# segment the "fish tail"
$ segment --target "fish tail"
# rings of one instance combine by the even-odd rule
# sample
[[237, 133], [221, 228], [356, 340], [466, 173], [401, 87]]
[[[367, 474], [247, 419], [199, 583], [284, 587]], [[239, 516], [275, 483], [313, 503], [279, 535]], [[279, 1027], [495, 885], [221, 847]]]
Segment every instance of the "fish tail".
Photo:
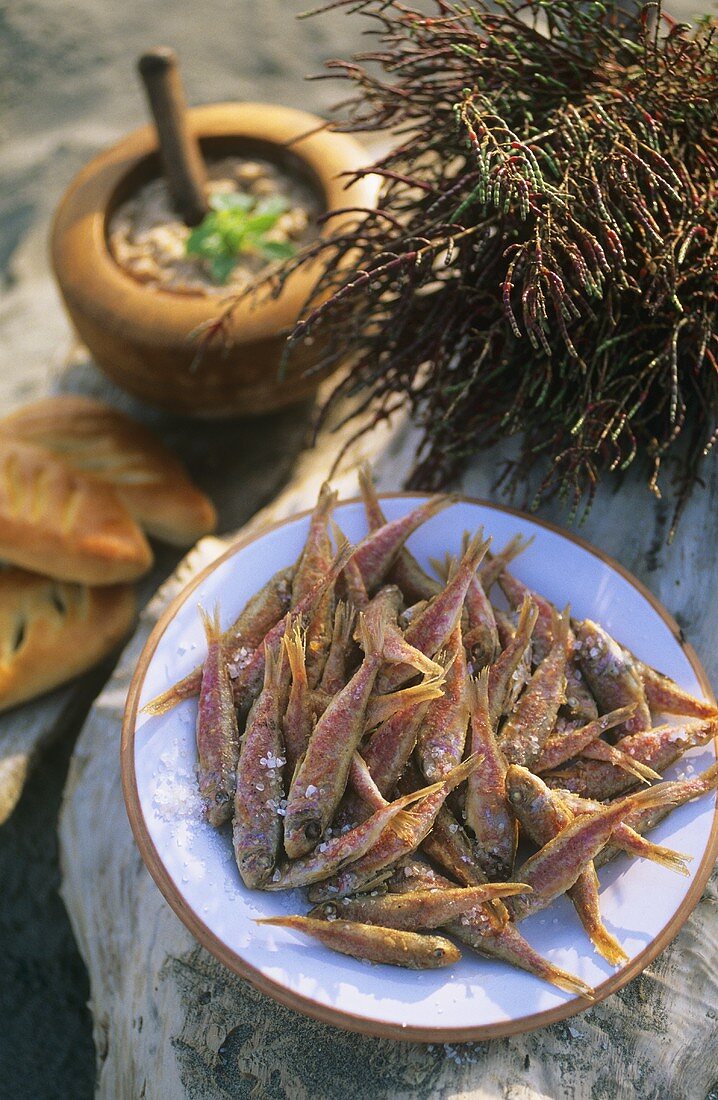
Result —
[[446, 584], [449, 578], [452, 564], [455, 560], [449, 552], [446, 552], [443, 559], [432, 557], [429, 558], [429, 563], [438, 578]]
[[564, 650], [568, 650], [571, 628], [570, 605], [567, 604], [562, 613], [555, 615], [554, 638], [554, 642], [560, 642]]
[[504, 569], [514, 560], [528, 549], [534, 541], [535, 536], [526, 537], [517, 532], [509, 541], [497, 556], [503, 563]]
[[349, 544], [349, 540], [340, 527], [334, 518], [330, 518], [330, 526], [335, 543], [338, 549], [343, 546]]
[[360, 612], [358, 619], [356, 634], [357, 639], [366, 657], [383, 654], [384, 645], [385, 623], [374, 616], [369, 616]]
[[483, 755], [479, 753], [473, 753], [444, 776], [440, 784], [449, 792], [454, 789], [467, 779], [483, 761]]
[[619, 966], [628, 962], [629, 957], [618, 941], [601, 922], [593, 926], [588, 934], [594, 946], [601, 956], [613, 966]]
[[446, 508], [454, 504], [458, 499], [458, 494], [454, 493], [438, 494], [433, 496], [416, 510], [417, 515], [421, 516], [420, 522], [424, 522]]
[[527, 592], [522, 602], [516, 629], [515, 636], [528, 641], [532, 635], [539, 613], [539, 607]]
[[484, 885], [473, 887], [467, 887], [466, 890], [475, 890], [478, 896], [482, 891], [487, 898], [500, 898], [532, 893], [534, 888], [528, 884], [515, 882], [508, 882], [504, 883], [488, 883]]
[[344, 600], [340, 600], [337, 604], [335, 612], [333, 628], [333, 640], [336, 639], [337, 644], [341, 644], [345, 647], [349, 644], [355, 616], [355, 610], [348, 605]]
[[587, 758], [606, 761], [623, 770], [643, 783], [649, 783], [662, 779], [661, 775], [647, 765], [636, 759], [629, 754], [601, 740], [596, 740], [582, 750], [581, 755]]
[[472, 572], [476, 571], [487, 552], [491, 543], [491, 538], [485, 538], [483, 528], [479, 528], [471, 538], [462, 559], [461, 564], [469, 568]]
[[214, 605], [211, 615], [202, 605], [198, 605], [198, 610], [208, 643], [216, 642], [221, 638], [222, 634], [220, 623], [220, 617], [219, 602]]
[[444, 781], [440, 780], [427, 786], [406, 794], [400, 797], [391, 803], [390, 807], [398, 812], [404, 812], [404, 808], [417, 802], [430, 795], [434, 794], [444, 786]]
[[386, 523], [386, 518], [382, 509], [376, 489], [371, 468], [367, 461], [358, 468], [358, 481], [365, 511], [370, 527], [376, 529]]
[[305, 657], [305, 636], [300, 624], [297, 620], [291, 630], [285, 631], [282, 641], [290, 667], [292, 682], [306, 684], [307, 680]]
[[[265, 689], [273, 689], [278, 685], [281, 673], [281, 658], [286, 651], [282, 644], [280, 639], [272, 646], [267, 646], [265, 641], [264, 652], [264, 683]], [[286, 637], [287, 631], [285, 631], [284, 637]]]
[[333, 510], [337, 502], [338, 496], [338, 492], [332, 488], [329, 482], [325, 481], [321, 485], [314, 511], [314, 517], [328, 517]]
[[200, 667], [189, 675], [145, 704], [142, 708], [142, 713], [152, 716], [159, 716], [168, 712], [185, 699], [197, 696], [200, 692], [202, 671]]
[[415, 843], [417, 827], [421, 825], [422, 821], [420, 817], [405, 810], [401, 810], [393, 816], [390, 822], [390, 829], [405, 843]]
[[469, 677], [467, 681], [467, 690], [470, 710], [472, 714], [477, 713], [489, 715], [489, 666], [484, 666], [476, 676]]
[[624, 722], [628, 719], [633, 716], [638, 706], [638, 702], [632, 702], [624, 706], [618, 708], [602, 716], [599, 720], [603, 731], [610, 729]]
[[325, 591], [328, 586], [333, 583], [344, 568], [355, 552], [356, 547], [352, 545], [343, 533], [337, 528], [338, 533], [337, 544], [337, 549], [334, 558], [326, 575], [322, 590]]
[[621, 799], [619, 804], [623, 805], [630, 811], [638, 809], [645, 810], [653, 808], [660, 808], [675, 803], [676, 799], [675, 792], [668, 789], [671, 785], [667, 783], [662, 783]]
[[293, 928], [299, 930], [303, 929], [307, 918], [297, 915], [284, 916], [264, 918], [254, 918], [254, 923], [268, 925], [280, 926]]
[[503, 549], [492, 556], [482, 570], [482, 580], [487, 591], [491, 588], [511, 562], [522, 553], [534, 542], [534, 536], [526, 538], [520, 534], [513, 536]]
[[443, 689], [445, 681], [445, 670], [439, 665], [439, 673], [425, 674], [423, 680], [419, 683], [381, 697], [382, 701], [386, 701], [398, 710], [411, 706], [412, 707], [442, 697], [444, 693]]
[[686, 876], [691, 874], [686, 862], [691, 860], [692, 856], [646, 840], [640, 855], [668, 869]]

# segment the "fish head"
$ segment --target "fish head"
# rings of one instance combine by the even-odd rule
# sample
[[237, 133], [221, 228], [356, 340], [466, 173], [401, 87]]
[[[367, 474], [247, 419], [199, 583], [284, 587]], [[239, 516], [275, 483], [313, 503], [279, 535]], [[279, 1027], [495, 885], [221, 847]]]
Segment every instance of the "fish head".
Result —
[[264, 847], [257, 846], [244, 849], [236, 852], [237, 863], [243, 882], [250, 888], [260, 888], [268, 882], [275, 869], [275, 861], [271, 853]]
[[520, 821], [523, 814], [530, 813], [534, 806], [542, 801], [545, 796], [546, 789], [543, 781], [527, 769], [519, 765], [513, 764], [508, 767], [506, 777], [506, 788], [509, 802]]
[[298, 810], [285, 818], [285, 836], [300, 836], [313, 846], [320, 841], [324, 828], [321, 815], [317, 807], [310, 804], [306, 808]]
[[233, 791], [228, 790], [225, 777], [213, 771], [200, 779], [200, 793], [204, 806], [206, 820], [212, 825], [216, 827], [228, 821], [232, 817], [233, 797]]

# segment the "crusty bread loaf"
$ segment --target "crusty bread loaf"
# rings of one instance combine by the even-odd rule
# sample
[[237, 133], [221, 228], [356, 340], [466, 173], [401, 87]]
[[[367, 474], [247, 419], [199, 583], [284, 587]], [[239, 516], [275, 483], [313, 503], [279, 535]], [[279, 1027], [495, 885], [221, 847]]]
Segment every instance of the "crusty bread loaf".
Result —
[[216, 514], [212, 503], [191, 481], [181, 463], [150, 431], [106, 404], [88, 397], [67, 394], [47, 398], [28, 405], [0, 421], [0, 435], [26, 441], [50, 450], [75, 469], [113, 486], [141, 526], [152, 535], [176, 545], [189, 545], [216, 528]]
[[45, 692], [84, 672], [114, 650], [131, 629], [135, 615], [134, 589], [128, 585], [96, 588], [59, 582], [14, 568], [0, 571], [0, 710], [4, 710]]
[[28, 444], [0, 437], [0, 559], [61, 580], [104, 585], [133, 580], [145, 573], [152, 563], [152, 554], [146, 539], [123, 503], [111, 487], [90, 479], [70, 468], [49, 452]]

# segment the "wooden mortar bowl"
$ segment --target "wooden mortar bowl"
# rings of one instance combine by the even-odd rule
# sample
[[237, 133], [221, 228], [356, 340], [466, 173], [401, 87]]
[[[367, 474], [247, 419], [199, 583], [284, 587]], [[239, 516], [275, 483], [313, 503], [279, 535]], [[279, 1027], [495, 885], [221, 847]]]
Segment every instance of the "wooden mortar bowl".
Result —
[[[209, 418], [260, 414], [286, 406], [312, 395], [323, 375], [301, 376], [312, 364], [311, 347], [298, 348], [283, 380], [279, 378], [280, 357], [288, 334], [299, 315], [313, 280], [310, 270], [293, 273], [277, 299], [240, 302], [229, 321], [226, 341], [210, 343], [197, 363], [197, 328], [220, 315], [222, 297], [180, 293], [143, 285], [118, 265], [107, 246], [108, 221], [115, 209], [144, 183], [161, 172], [154, 127], [145, 125], [93, 159], [71, 183], [55, 215], [51, 238], [52, 265], [69, 316], [98, 366], [115, 382], [145, 401], [176, 413]], [[349, 135], [313, 130], [322, 123], [316, 116], [286, 107], [248, 103], [224, 103], [189, 109], [189, 120], [206, 157], [242, 155], [265, 158], [307, 179], [317, 190], [324, 210], [375, 204], [377, 178], [365, 177], [348, 188], [341, 174], [365, 166], [368, 153]]]

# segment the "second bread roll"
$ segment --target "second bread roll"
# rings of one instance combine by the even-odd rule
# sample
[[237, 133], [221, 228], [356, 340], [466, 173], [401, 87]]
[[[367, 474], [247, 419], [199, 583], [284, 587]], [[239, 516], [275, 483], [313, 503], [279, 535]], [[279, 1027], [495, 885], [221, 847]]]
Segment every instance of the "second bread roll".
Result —
[[0, 559], [61, 580], [98, 585], [106, 585], [135, 580], [149, 569], [152, 563], [152, 552], [143, 534], [122, 502], [112, 488], [85, 477], [41, 448], [0, 437]]
[[216, 528], [216, 513], [210, 500], [193, 484], [179, 460], [146, 428], [105, 403], [85, 396], [66, 394], [43, 399], [21, 408], [0, 422], [0, 435], [32, 443], [52, 451], [75, 469], [112, 486], [144, 529], [152, 535], [175, 545], [190, 545], [202, 536], [211, 533]]

